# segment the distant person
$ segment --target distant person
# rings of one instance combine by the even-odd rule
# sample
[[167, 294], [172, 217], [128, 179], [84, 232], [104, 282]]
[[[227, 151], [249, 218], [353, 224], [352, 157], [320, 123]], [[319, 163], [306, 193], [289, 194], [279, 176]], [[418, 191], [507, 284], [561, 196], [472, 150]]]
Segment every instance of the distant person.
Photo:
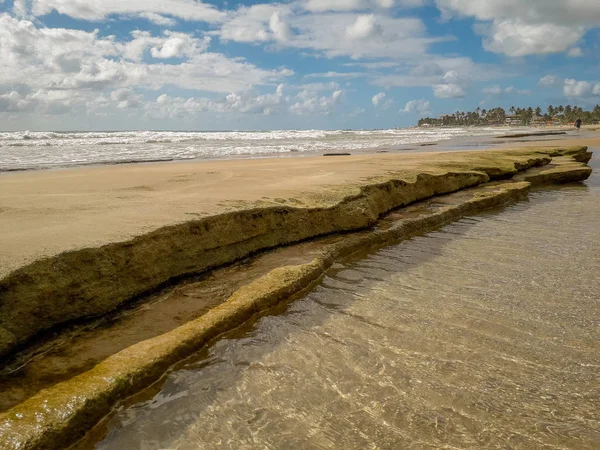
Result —
[[582, 120], [581, 119], [577, 119], [575, 123], [575, 126], [579, 132], [580, 129], [582, 124]]

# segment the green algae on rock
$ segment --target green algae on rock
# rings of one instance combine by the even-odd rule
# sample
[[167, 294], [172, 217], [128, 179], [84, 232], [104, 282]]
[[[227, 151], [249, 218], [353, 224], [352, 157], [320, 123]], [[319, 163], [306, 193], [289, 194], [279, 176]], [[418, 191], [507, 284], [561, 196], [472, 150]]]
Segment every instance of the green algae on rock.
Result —
[[53, 258], [44, 259], [14, 272], [0, 282], [0, 326], [6, 330], [0, 346], [0, 356], [6, 354], [38, 333], [65, 322], [102, 315], [113, 310], [126, 301], [159, 287], [171, 279], [200, 272], [244, 257], [256, 251], [331, 233], [361, 229], [372, 225], [384, 211], [441, 193], [452, 192], [487, 181], [487, 175], [477, 172], [448, 172], [440, 174], [419, 174], [412, 180], [395, 179], [361, 187], [347, 187], [341, 201], [332, 204], [326, 195], [314, 196], [309, 200], [316, 206], [303, 208], [282, 206], [257, 208], [231, 212], [161, 229], [126, 242], [64, 253]]
[[74, 321], [101, 316], [117, 309], [122, 304], [158, 288], [173, 280], [238, 260], [258, 251], [328, 234], [368, 228], [383, 214], [392, 209], [437, 195], [453, 192], [495, 179], [509, 178], [525, 169], [549, 164], [553, 155], [583, 158], [587, 148], [572, 148], [546, 151], [533, 149], [440, 154], [434, 161], [416, 169], [404, 170], [400, 167], [360, 184], [332, 187], [319, 194], [314, 193], [303, 197], [304, 206], [254, 206], [159, 229], [125, 242], [112, 243], [101, 247], [70, 251], [38, 261], [16, 270], [0, 280], [0, 357], [14, 352], [40, 333]]
[[[523, 173], [517, 174], [514, 178], [515, 180], [531, 182], [533, 185], [548, 184], [561, 184], [579, 181], [583, 179], [587, 179], [592, 173], [592, 169], [583, 162], [579, 162], [570, 157], [561, 156], [553, 158], [551, 163], [546, 166], [535, 168]], [[587, 162], [592, 155], [581, 155], [578, 159], [587, 158]]]
[[[308, 264], [278, 268], [236, 291], [226, 302], [193, 321], [159, 337], [136, 344], [108, 358], [90, 371], [41, 392], [4, 414], [0, 414], [0, 447], [9, 449], [61, 448], [74, 442], [106, 414], [119, 400], [140, 390], [156, 381], [173, 365], [221, 334], [242, 324], [254, 315], [285, 301], [318, 280], [324, 272], [338, 259], [363, 249], [387, 245], [420, 232], [434, 228], [459, 217], [525, 197], [529, 189], [530, 182], [506, 181], [486, 184], [433, 199], [392, 213], [381, 221], [375, 230], [351, 234], [322, 250], [321, 255]], [[566, 177], [584, 179], [590, 174], [570, 163], [550, 170], [543, 182], [559, 182]], [[527, 164], [530, 168], [538, 165], [540, 160], [533, 158]], [[381, 200], [381, 204], [373, 203], [377, 207], [385, 207], [388, 203]]]
[[[324, 249], [320, 257], [307, 264], [277, 268], [234, 293], [226, 302], [193, 321], [159, 337], [136, 344], [108, 358], [93, 369], [72, 379], [45, 390], [0, 416], [0, 446], [9, 449], [60, 448], [69, 445], [109, 412], [112, 406], [121, 399], [133, 394], [156, 381], [174, 364], [183, 359], [219, 335], [244, 323], [251, 317], [288, 299], [314, 283], [339, 258], [368, 247], [381, 245], [442, 224], [466, 214], [501, 204], [527, 195], [529, 183], [506, 183], [498, 185], [485, 186], [468, 193], [472, 198], [461, 203], [448, 205], [429, 214], [396, 222], [383, 229], [351, 236]], [[482, 189], [484, 195], [477, 195]]]

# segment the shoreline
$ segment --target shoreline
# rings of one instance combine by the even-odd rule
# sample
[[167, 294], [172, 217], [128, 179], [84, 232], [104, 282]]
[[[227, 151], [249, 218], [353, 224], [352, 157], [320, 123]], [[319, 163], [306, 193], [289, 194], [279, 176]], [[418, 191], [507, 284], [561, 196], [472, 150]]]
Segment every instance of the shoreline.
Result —
[[[423, 153], [408, 158], [397, 155], [373, 157], [315, 158], [317, 164], [304, 163], [302, 180], [320, 178], [320, 183], [291, 202], [280, 197], [270, 202], [248, 200], [229, 211], [166, 227], [129, 241], [64, 253], [24, 266], [0, 280], [0, 292], [13, 294], [0, 296], [0, 329], [9, 314], [16, 321], [33, 314], [27, 309], [34, 307], [48, 308], [48, 302], [55, 302], [60, 319], [75, 313], [74, 321], [87, 316], [79, 311], [69, 312], [70, 304], [61, 303], [61, 295], [98, 308], [96, 315], [101, 315], [177, 276], [201, 272], [264, 250], [325, 235], [368, 229], [380, 221], [382, 215], [399, 207], [432, 198], [435, 205], [430, 213], [423, 214], [419, 203], [404, 209], [409, 215], [386, 227], [377, 228], [355, 238], [349, 237], [308, 263], [276, 269], [241, 288], [228, 300], [197, 319], [162, 336], [134, 345], [107, 359], [91, 371], [40, 393], [0, 417], [0, 431], [20, 430], [19, 445], [6, 448], [34, 448], [41, 445], [59, 446], [60, 441], [79, 435], [108, 412], [115, 402], [153, 382], [175, 363], [220, 334], [244, 323], [249, 318], [315, 283], [335, 260], [371, 245], [382, 245], [464, 215], [523, 197], [532, 183], [552, 184], [586, 179], [592, 171], [585, 165], [591, 154], [581, 147], [556, 149], [557, 145], [546, 148], [479, 152]], [[457, 204], [451, 203], [439, 210], [438, 202], [451, 195], [468, 196]], [[43, 419], [32, 428], [20, 419], [30, 414]], [[353, 167], [352, 177], [335, 178], [333, 170], [349, 170]], [[277, 180], [290, 175], [281, 173], [281, 164], [273, 164]], [[47, 325], [28, 322], [25, 328], [44, 329]], [[286, 185], [287, 192], [292, 192], [304, 183]], [[495, 184], [489, 181], [516, 177], [520, 178]], [[124, 291], [116, 291], [110, 285], [116, 282]], [[159, 271], [143, 272], [146, 264]], [[68, 415], [60, 406], [70, 404]], [[82, 181], [89, 183], [89, 174]]]
[[[198, 217], [236, 209], [250, 201], [262, 204], [280, 205], [281, 200], [315, 192], [313, 184], [325, 181], [325, 177], [335, 173], [330, 182], [334, 184], [347, 182], [360, 183], [361, 179], [377, 175], [370, 161], [379, 158], [390, 158], [394, 163], [406, 161], [409, 168], [421, 155], [457, 154], [465, 152], [537, 147], [542, 148], [584, 146], [600, 148], [600, 136], [592, 137], [510, 142], [490, 140], [469, 150], [437, 146], [381, 153], [355, 153], [334, 158], [312, 155], [214, 160], [190, 160], [108, 165], [97, 165], [8, 172], [0, 173], [0, 249], [0, 279], [25, 264], [68, 250], [130, 239], [144, 232], [170, 224], [180, 223]], [[263, 189], [254, 185], [249, 171], [257, 170], [257, 179], [266, 180], [269, 185]], [[289, 171], [291, 179], [281, 181], [273, 174], [274, 170]], [[76, 234], [69, 246], [54, 242], [69, 234]], [[99, 229], [93, 214], [109, 225], [109, 229]], [[208, 202], [203, 190], [212, 190], [216, 196], [213, 202]], [[53, 217], [38, 225], [34, 224], [45, 213]], [[238, 185], [245, 182], [252, 184], [246, 192], [241, 192]], [[167, 207], [166, 213], [158, 211], [154, 199]], [[47, 236], [36, 236], [39, 226], [47, 228]], [[124, 225], [116, 230], [109, 224], [114, 220]], [[148, 221], [142, 225], [134, 225], [135, 220]], [[359, 164], [363, 164], [364, 174], [356, 169]], [[333, 163], [335, 172], [325, 170]], [[231, 188], [217, 183], [234, 183]], [[197, 203], [190, 200], [192, 195], [197, 195]], [[170, 195], [177, 204], [172, 206]], [[344, 178], [342, 171], [350, 175]], [[308, 172], [314, 169], [314, 176]]]
[[[290, 150], [286, 152], [272, 152], [258, 153], [177, 157], [173, 156], [162, 157], [158, 155], [140, 159], [125, 159], [55, 163], [48, 165], [19, 166], [15, 167], [0, 167], [0, 177], [16, 173], [79, 169], [125, 165], [176, 163], [199, 163], [223, 161], [243, 161], [259, 159], [301, 158], [319, 157], [325, 154], [349, 153], [354, 156], [371, 155], [379, 153], [396, 153], [437, 150], [441, 151], [458, 150], [465, 150], [473, 140], [479, 143], [483, 142], [485, 147], [492, 148], [502, 143], [494, 141], [498, 139], [511, 139], [513, 144], [517, 142], [530, 142], [536, 138], [538, 143], [540, 138], [553, 138], [561, 135], [568, 140], [578, 138], [568, 131], [575, 132], [573, 127], [562, 126], [558, 127], [516, 127], [464, 126], [462, 127], [433, 127], [426, 130], [465, 129], [487, 129], [497, 131], [505, 131], [505, 134], [497, 134], [466, 136], [455, 136], [403, 144], [355, 148], [346, 148], [343, 144], [339, 147], [325, 148], [318, 150]], [[600, 131], [600, 126], [590, 125], [582, 127], [581, 132], [585, 134], [585, 139], [595, 139], [593, 131]], [[96, 145], [123, 146], [127, 143], [91, 144]], [[365, 131], [374, 132], [382, 130], [349, 130], [353, 132]], [[408, 130], [419, 130], [419, 126], [405, 129]], [[526, 141], [514, 141], [518, 136]], [[163, 145], [171, 145], [170, 141], [165, 141]], [[340, 130], [323, 130], [325, 132], [338, 131]], [[438, 149], [423, 149], [432, 146]], [[288, 132], [293, 132], [298, 130], [281, 130]], [[65, 131], [66, 135], [74, 133]], [[318, 131], [316, 130], [300, 130], [304, 131]], [[121, 133], [117, 131], [108, 133]], [[196, 132], [201, 134], [206, 132]]]

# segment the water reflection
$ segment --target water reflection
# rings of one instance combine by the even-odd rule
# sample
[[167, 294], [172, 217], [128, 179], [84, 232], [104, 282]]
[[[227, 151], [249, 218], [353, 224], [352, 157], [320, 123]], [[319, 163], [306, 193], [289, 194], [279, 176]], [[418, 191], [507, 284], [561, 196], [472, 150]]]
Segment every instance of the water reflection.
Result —
[[95, 446], [102, 449], [234, 449], [503, 448], [600, 448], [600, 386], [597, 375], [600, 370], [600, 234], [600, 185], [596, 174], [587, 186], [533, 193], [530, 202], [514, 205], [500, 213], [475, 216], [336, 268], [314, 291], [290, 305], [284, 313], [264, 317], [244, 333], [215, 343], [207, 357], [170, 375], [155, 398], [123, 410], [110, 421], [106, 438]]

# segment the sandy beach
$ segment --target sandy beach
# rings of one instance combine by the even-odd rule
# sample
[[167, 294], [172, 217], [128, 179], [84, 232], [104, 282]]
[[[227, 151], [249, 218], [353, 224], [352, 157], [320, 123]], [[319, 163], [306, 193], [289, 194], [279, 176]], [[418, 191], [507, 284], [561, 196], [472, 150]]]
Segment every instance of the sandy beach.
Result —
[[155, 229], [246, 206], [252, 202], [275, 204], [301, 198], [303, 202], [309, 201], [309, 195], [319, 195], [327, 187], [358, 182], [362, 179], [384, 174], [392, 167], [396, 170], [410, 169], [435, 155], [396, 155], [358, 156], [330, 158], [260, 159], [244, 161], [222, 161], [109, 166], [11, 174], [0, 177], [0, 276], [37, 259], [74, 249], [126, 240]]
[[[100, 246], [113, 242], [124, 241], [164, 226], [176, 224], [258, 203], [263, 204], [309, 205], [315, 196], [334, 193], [336, 186], [359, 183], [363, 180], [395, 171], [409, 171], [427, 164], [434, 168], [436, 161], [448, 159], [444, 153], [422, 153], [276, 159], [260, 159], [237, 161], [186, 162], [93, 167], [5, 174], [0, 180], [0, 277], [38, 259], [75, 249]], [[579, 146], [600, 147], [600, 137], [596, 139], [570, 139], [557, 142], [505, 144], [506, 148], [538, 146]], [[453, 153], [453, 158], [459, 158], [459, 153]]]

